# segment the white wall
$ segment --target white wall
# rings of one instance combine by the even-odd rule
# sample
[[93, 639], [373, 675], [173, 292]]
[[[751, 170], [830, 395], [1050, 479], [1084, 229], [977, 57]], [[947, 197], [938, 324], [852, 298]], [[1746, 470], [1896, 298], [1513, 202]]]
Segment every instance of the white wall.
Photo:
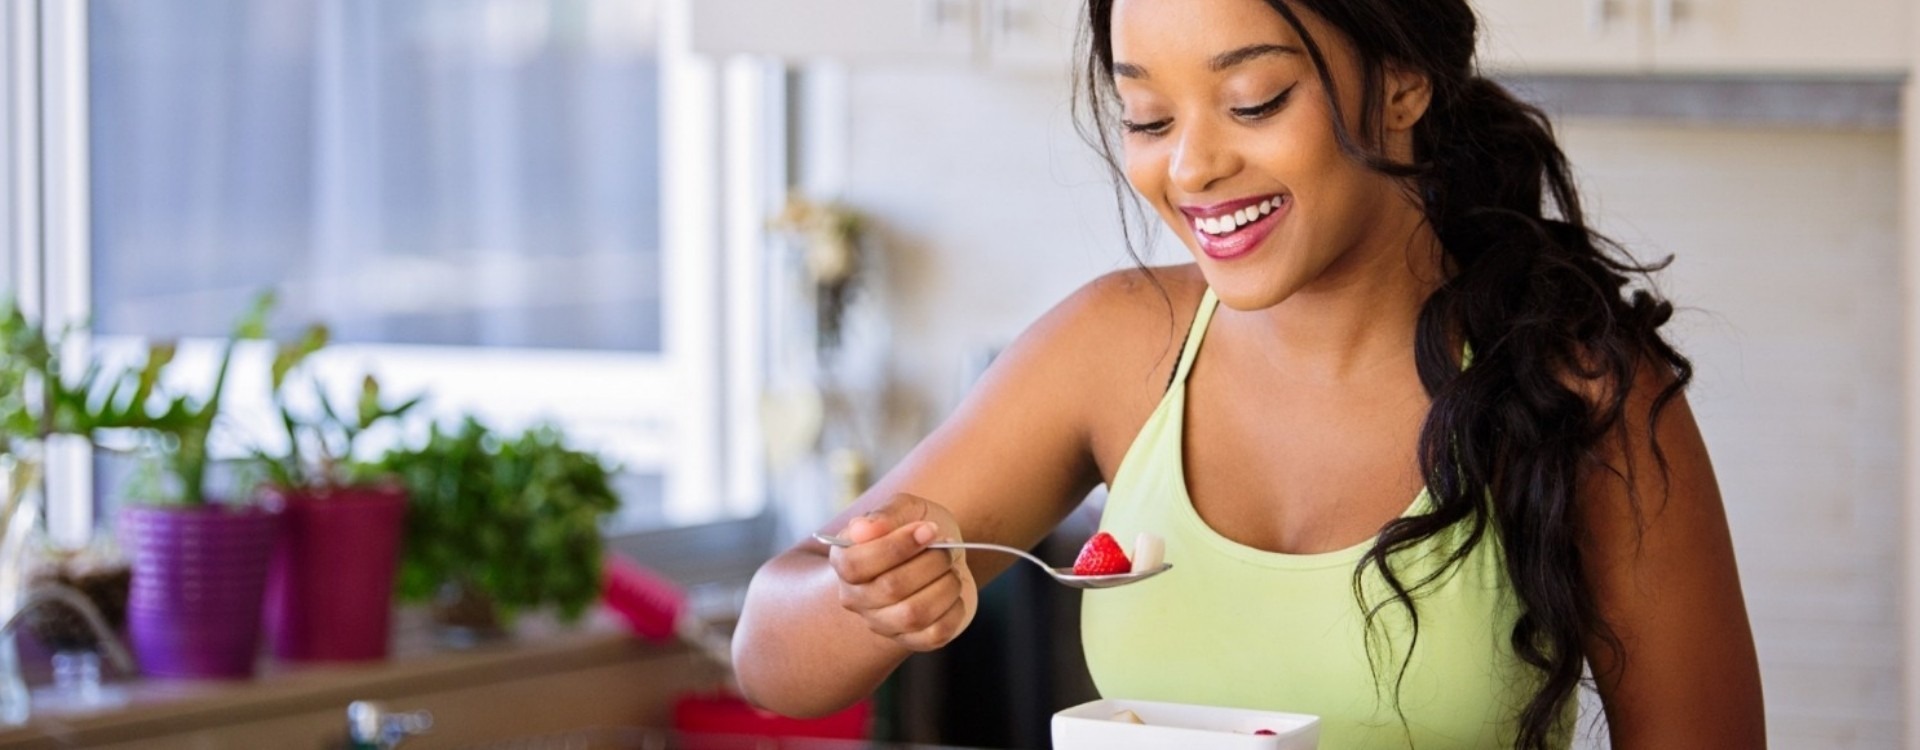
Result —
[[[1895, 133], [1670, 128], [1644, 124], [1567, 123], [1561, 130], [1599, 223], [1645, 257], [1678, 256], [1664, 285], [1685, 309], [1671, 330], [1699, 369], [1692, 399], [1719, 471], [1761, 653], [1773, 743], [1781, 747], [1895, 747], [1899, 741], [1901, 406], [1899, 148]], [[1071, 129], [1064, 80], [922, 70], [854, 73], [849, 82], [852, 134], [848, 198], [881, 222], [894, 273], [890, 290], [898, 371], [929, 416], [951, 404], [968, 353], [1004, 341], [1061, 297], [1096, 273], [1127, 265], [1105, 177]]]
[[1676, 256], [1666, 289], [1686, 309], [1675, 319], [1674, 334], [1699, 371], [1690, 397], [1712, 453], [1728, 511], [1761, 657], [1773, 744], [1779, 747], [1897, 747], [1900, 741], [1901, 380], [1900, 153], [1896, 134], [1633, 127], [1580, 123], [1563, 128], [1565, 145], [1581, 174], [1601, 224], [1645, 257]]
[[[982, 349], [1005, 344], [1054, 303], [1100, 273], [1132, 265], [1120, 236], [1112, 188], [1104, 167], [1073, 130], [1066, 80], [941, 70], [880, 71], [857, 71], [849, 79], [850, 118], [849, 201], [875, 217], [890, 267], [895, 347], [901, 374], [933, 415], [942, 412], [958, 398], [968, 359]], [[1161, 253], [1162, 263], [1177, 256]]]

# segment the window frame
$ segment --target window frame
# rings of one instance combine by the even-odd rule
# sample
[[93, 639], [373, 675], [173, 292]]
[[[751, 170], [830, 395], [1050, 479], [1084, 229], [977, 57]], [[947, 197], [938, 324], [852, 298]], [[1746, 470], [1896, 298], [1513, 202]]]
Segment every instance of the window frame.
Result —
[[[370, 370], [402, 394], [431, 385], [437, 414], [471, 408], [509, 427], [548, 417], [564, 426], [586, 413], [656, 426], [634, 444], [609, 445], [627, 468], [662, 470], [666, 478], [663, 510], [670, 525], [730, 520], [763, 511], [767, 501], [756, 416], [764, 362], [760, 352], [767, 245], [765, 218], [785, 191], [785, 77], [774, 62], [742, 59], [721, 63], [696, 57], [691, 49], [691, 0], [660, 0], [661, 144], [661, 208], [662, 348], [659, 354], [371, 344], [335, 345], [314, 364], [331, 388]], [[26, 311], [50, 327], [79, 326], [75, 346], [98, 346], [110, 356], [131, 355], [142, 345], [132, 337], [89, 339], [83, 326], [91, 311], [87, 0], [23, 0], [0, 10], [0, 40], [4, 40], [4, 150], [1, 154], [0, 278]], [[48, 531], [58, 543], [85, 544], [95, 529], [91, 449], [81, 440], [57, 440], [47, 445]], [[460, 386], [457, 374], [478, 369], [565, 396], [569, 412], [515, 407], [514, 400]], [[213, 361], [220, 343], [209, 338], [181, 341], [181, 361]], [[236, 378], [267, 366], [265, 347], [247, 347], [236, 358]], [[260, 408], [267, 394], [236, 391], [234, 408]], [[210, 381], [212, 367], [198, 367], [192, 377]], [[617, 520], [609, 532], [637, 531]]]

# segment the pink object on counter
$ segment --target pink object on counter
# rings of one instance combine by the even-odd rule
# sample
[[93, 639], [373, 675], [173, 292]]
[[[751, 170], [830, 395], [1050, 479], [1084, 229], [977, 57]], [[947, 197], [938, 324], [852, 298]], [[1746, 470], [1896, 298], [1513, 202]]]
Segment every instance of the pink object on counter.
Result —
[[679, 585], [660, 574], [622, 555], [610, 553], [603, 559], [602, 594], [605, 606], [619, 615], [637, 635], [652, 641], [664, 641], [676, 638], [680, 631], [681, 619], [687, 615], [686, 593]]

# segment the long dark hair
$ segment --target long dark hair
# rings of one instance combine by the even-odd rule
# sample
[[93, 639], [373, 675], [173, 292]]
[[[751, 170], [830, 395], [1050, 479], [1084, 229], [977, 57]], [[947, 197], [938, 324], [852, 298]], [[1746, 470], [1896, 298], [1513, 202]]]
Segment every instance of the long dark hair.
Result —
[[[1418, 460], [1434, 506], [1430, 512], [1391, 521], [1354, 572], [1354, 588], [1370, 629], [1386, 605], [1400, 605], [1410, 617], [1416, 645], [1420, 628], [1415, 595], [1481, 543], [1498, 542], [1521, 611], [1509, 635], [1514, 653], [1539, 673], [1538, 689], [1516, 716], [1516, 747], [1545, 748], [1566, 730], [1562, 719], [1581, 682], [1589, 638], [1596, 638], [1619, 669], [1626, 664], [1621, 642], [1600, 615], [1582, 566], [1579, 486], [1589, 471], [1633, 472], [1632, 466], [1606, 467], [1595, 458], [1603, 440], [1628, 438], [1623, 414], [1640, 367], [1661, 368], [1646, 437], [1663, 477], [1668, 464], [1653, 434], [1660, 415], [1691, 381], [1692, 365], [1658, 334], [1674, 308], [1645, 286], [1628, 287], [1666, 264], [1641, 264], [1587, 225], [1567, 161], [1544, 114], [1475, 71], [1477, 19], [1465, 0], [1265, 0], [1302, 38], [1329, 99], [1341, 148], [1352, 158], [1381, 173], [1402, 178], [1441, 243], [1449, 275], [1424, 304], [1417, 321], [1416, 369], [1432, 402], [1418, 441]], [[1110, 26], [1113, 0], [1089, 0], [1079, 107], [1083, 135], [1107, 157], [1125, 213], [1128, 193], [1113, 147], [1114, 76]], [[1429, 107], [1413, 132], [1413, 162], [1399, 164], [1380, 153], [1382, 93], [1388, 65], [1426, 76], [1432, 86]], [[1362, 64], [1362, 106], [1356, 123], [1341, 109], [1327, 56], [1299, 17], [1309, 11], [1346, 36]], [[1420, 580], [1406, 580], [1389, 566], [1389, 558], [1452, 529], [1464, 530], [1445, 567]], [[1367, 603], [1360, 584], [1368, 567], [1378, 570], [1394, 594], [1389, 602]], [[1395, 696], [1411, 656], [1411, 647], [1394, 680]], [[1461, 344], [1472, 354], [1463, 370]]]

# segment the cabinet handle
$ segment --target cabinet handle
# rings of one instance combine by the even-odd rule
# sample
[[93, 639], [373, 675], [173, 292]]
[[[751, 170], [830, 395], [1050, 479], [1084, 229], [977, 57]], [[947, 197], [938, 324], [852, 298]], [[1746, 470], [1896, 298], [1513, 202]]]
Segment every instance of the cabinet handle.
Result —
[[998, 4], [998, 18], [999, 34], [1003, 39], [1014, 36], [1022, 24], [1024, 13], [1013, 0], [1001, 0]]
[[1685, 13], [1684, 0], [1654, 0], [1654, 22], [1656, 34], [1664, 37], [1672, 34], [1676, 25], [1678, 18]]
[[1586, 25], [1589, 33], [1595, 35], [1604, 34], [1613, 16], [1613, 5], [1612, 0], [1586, 0]]
[[925, 27], [929, 32], [938, 32], [955, 23], [962, 23], [966, 22], [965, 0], [921, 0], [921, 4]]

